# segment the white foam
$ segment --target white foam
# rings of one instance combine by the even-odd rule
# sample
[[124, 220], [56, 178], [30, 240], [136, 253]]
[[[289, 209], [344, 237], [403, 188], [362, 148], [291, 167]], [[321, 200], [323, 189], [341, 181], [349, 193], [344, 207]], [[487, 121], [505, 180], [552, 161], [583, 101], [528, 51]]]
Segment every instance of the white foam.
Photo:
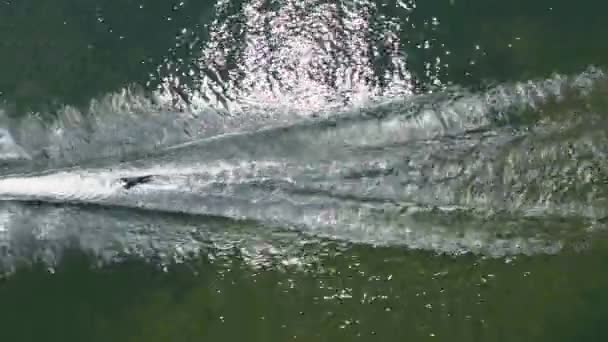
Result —
[[[112, 206], [114, 211], [104, 211], [77, 206], [34, 206], [5, 201], [6, 213], [2, 220], [2, 242], [13, 256], [41, 253], [49, 244], [61, 250], [74, 236], [84, 248], [111, 259], [119, 256], [116, 247], [126, 253], [176, 255], [216, 246], [238, 246], [255, 251], [245, 240], [274, 246], [275, 237], [271, 234], [257, 240], [260, 229], [277, 226], [306, 235], [374, 245], [394, 245], [454, 254], [477, 253], [492, 256], [519, 254], [556, 253], [574, 237], [586, 235], [584, 228], [607, 213], [600, 199], [604, 190], [591, 182], [599, 176], [594, 169], [578, 169], [588, 163], [605, 163], [605, 134], [590, 115], [584, 132], [577, 120], [539, 122], [518, 133], [507, 126], [524, 108], [540, 107], [552, 98], [558, 101], [563, 92], [577, 89], [585, 97], [604, 73], [593, 68], [575, 77], [556, 76], [551, 79], [497, 87], [480, 95], [457, 90], [443, 94], [426, 95], [336, 114], [335, 124], [319, 118], [312, 124], [303, 124], [301, 119], [282, 120], [277, 130], [275, 118], [261, 119], [252, 126], [248, 118], [211, 113], [209, 117], [197, 118], [186, 113], [174, 115], [158, 110], [147, 114], [146, 110], [157, 105], [131, 93], [113, 94], [91, 105], [93, 122], [69, 108], [51, 126], [22, 120], [18, 137], [33, 137], [28, 146], [44, 146], [61, 167], [67, 161], [79, 161], [79, 167], [32, 170], [26, 175], [16, 173], [0, 180], [0, 196], [4, 199]], [[123, 142], [130, 141], [125, 150], [140, 152], [152, 146], [171, 146], [184, 137], [182, 124], [197, 122], [203, 126], [196, 142], [124, 164], [113, 157], [92, 164], [94, 157], [122, 156]], [[239, 234], [207, 233], [210, 216], [257, 221], [261, 224], [242, 224]], [[556, 216], [572, 223], [572, 227], [548, 234], [530, 217], [531, 213], [557, 226]], [[125, 190], [119, 178], [154, 175], [151, 181]], [[154, 224], [143, 215], [129, 214], [118, 207], [147, 209], [159, 221]], [[568, 143], [580, 157], [566, 159], [556, 143]], [[532, 189], [532, 181], [544, 184], [536, 193], [504, 191], [510, 188]], [[166, 214], [173, 212], [185, 213], [183, 224]], [[24, 235], [36, 241], [34, 250], [27, 251]], [[435, 220], [460, 220], [463, 213], [465, 224], [452, 224]], [[296, 234], [280, 244], [296, 242]], [[192, 238], [192, 234], [204, 234], [205, 239]], [[588, 196], [576, 195], [589, 188]], [[541, 167], [550, 162], [554, 170]], [[499, 237], [505, 229], [510, 237]], [[9, 135], [8, 146], [15, 143]], [[598, 157], [579, 162], [591, 155]], [[511, 226], [526, 228], [512, 231]]]

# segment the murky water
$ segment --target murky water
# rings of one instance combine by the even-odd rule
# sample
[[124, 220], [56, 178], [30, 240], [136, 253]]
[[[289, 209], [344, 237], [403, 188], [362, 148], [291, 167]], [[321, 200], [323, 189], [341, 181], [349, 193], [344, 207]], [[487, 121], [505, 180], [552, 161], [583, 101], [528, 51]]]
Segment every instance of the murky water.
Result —
[[[1, 61], [0, 201], [0, 266], [5, 277], [0, 285], [1, 333], [11, 340], [39, 340], [45, 336], [59, 340], [354, 340], [456, 340], [461, 341], [602, 340], [605, 243], [608, 215], [607, 55], [601, 43], [601, 4], [571, 8], [565, 3], [508, 4], [455, 1], [408, 2], [244, 1], [154, 3], [131, 1], [119, 5], [104, 1], [74, 3], [66, 1], [52, 5], [0, 4]], [[586, 15], [585, 23], [572, 18]]]

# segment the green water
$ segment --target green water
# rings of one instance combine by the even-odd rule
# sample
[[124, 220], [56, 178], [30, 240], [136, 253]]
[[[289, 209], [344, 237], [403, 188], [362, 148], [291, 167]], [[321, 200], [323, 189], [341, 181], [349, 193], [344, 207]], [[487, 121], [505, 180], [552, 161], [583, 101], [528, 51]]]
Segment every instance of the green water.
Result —
[[400, 250], [353, 247], [347, 253], [328, 256], [302, 270], [288, 267], [254, 270], [234, 257], [222, 263], [200, 260], [173, 268], [167, 273], [137, 261], [91, 270], [83, 255], [73, 254], [52, 275], [39, 268], [23, 270], [2, 283], [0, 295], [4, 309], [1, 314], [3, 340], [173, 341], [226, 340], [382, 341], [387, 340], [514, 341], [602, 341], [608, 336], [604, 325], [608, 296], [605, 291], [608, 281], [604, 270], [608, 256], [605, 245], [591, 253], [563, 254], [556, 256], [520, 257], [508, 262], [501, 260], [481, 260], [470, 257], [453, 258]]
[[[0, 25], [2, 77], [0, 87], [3, 96], [26, 106], [54, 101], [61, 103], [85, 103], [91, 98], [134, 82], [143, 84], [155, 79], [149, 76], [171, 49], [175, 57], [186, 57], [192, 52], [183, 49], [176, 51], [174, 45], [182, 27], [197, 30], [203, 39], [208, 32], [206, 27], [215, 17], [213, 1], [126, 1], [119, 4], [109, 1], [74, 1], [64, 0], [50, 4], [36, 4], [25, 2], [6, 2], [0, 5]], [[570, 1], [523, 1], [432, 0], [418, 3], [414, 12], [405, 11], [394, 1], [377, 2], [376, 16], [390, 16], [407, 28], [400, 35], [406, 50], [412, 55], [408, 68], [423, 74], [424, 64], [439, 56], [448, 67], [442, 68], [443, 80], [474, 86], [511, 80], [524, 80], [547, 76], [555, 72], [567, 73], [579, 72], [589, 65], [605, 66], [608, 62], [608, 47], [601, 43], [608, 31], [601, 14], [608, 10], [608, 5], [600, 1], [582, 0], [573, 5]], [[429, 38], [435, 41], [432, 48], [420, 50], [414, 47]], [[236, 14], [246, 2], [231, 2], [229, 14]], [[434, 30], [428, 28], [432, 18], [439, 18], [441, 24]]]
[[[554, 255], [533, 254], [496, 258], [473, 255], [444, 255], [398, 247], [379, 247], [362, 243], [342, 245], [332, 241], [322, 248], [300, 249], [296, 263], [284, 258], [259, 266], [238, 251], [227, 251], [220, 257], [197, 256], [185, 262], [167, 265], [133, 256], [101, 265], [97, 257], [71, 249], [54, 268], [44, 263], [18, 264], [14, 273], [0, 279], [0, 341], [468, 341], [608, 341], [608, 245], [604, 231], [592, 237]], [[194, 49], [174, 48], [183, 27], [194, 31], [204, 42], [216, 13], [212, 1], [146, 1], [63, 0], [51, 2], [5, 1], [0, 6], [0, 97], [9, 116], [18, 118], [37, 111], [52, 120], [54, 107], [65, 104], [86, 107], [90, 100], [133, 83], [154, 89], [167, 71], [158, 67], [168, 59], [188, 59]], [[403, 25], [399, 37], [409, 55], [408, 69], [415, 74], [424, 90], [436, 76], [444, 83], [477, 89], [506, 82], [548, 78], [552, 73], [578, 74], [591, 65], [608, 69], [608, 25], [604, 22], [608, 3], [600, 1], [527, 1], [435, 0], [416, 2], [416, 11], [404, 11], [393, 1], [377, 2], [375, 24], [382, 25], [382, 14]], [[605, 115], [607, 88], [603, 85], [586, 101], [547, 105], [542, 113], [581, 113], [589, 109]], [[236, 24], [247, 1], [225, 1], [231, 5], [225, 10]], [[425, 64], [439, 56], [442, 60], [437, 75], [425, 76]], [[413, 46], [432, 38], [434, 43], [430, 49], [417, 49]], [[436, 16], [441, 23], [434, 29], [427, 23]], [[281, 1], [265, 1], [264, 6], [281, 6]], [[383, 70], [382, 57], [375, 67]]]

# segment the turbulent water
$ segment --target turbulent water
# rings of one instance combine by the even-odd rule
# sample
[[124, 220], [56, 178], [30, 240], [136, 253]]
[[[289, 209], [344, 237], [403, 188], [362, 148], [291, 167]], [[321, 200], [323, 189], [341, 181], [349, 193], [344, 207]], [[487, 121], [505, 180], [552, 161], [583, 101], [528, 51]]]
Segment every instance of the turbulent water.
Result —
[[[578, 250], [605, 230], [608, 216], [608, 135], [601, 104], [608, 88], [608, 77], [601, 68], [593, 67], [574, 73], [503, 83], [475, 89], [444, 80], [447, 66], [439, 56], [422, 63], [403, 46], [424, 50], [434, 49], [434, 39], [403, 39], [405, 31], [432, 37], [441, 21], [434, 17], [406, 28], [402, 19], [386, 17], [372, 2], [324, 2], [314, 1], [250, 2], [241, 5], [221, 0], [213, 10], [215, 18], [207, 25], [182, 28], [173, 47], [149, 78], [147, 86], [158, 84], [157, 90], [144, 89], [145, 84], [132, 85], [93, 99], [85, 106], [62, 105], [52, 112], [36, 111], [14, 118], [9, 100], [4, 105], [0, 156], [3, 161], [0, 188], [0, 262], [5, 271], [20, 262], [41, 259], [53, 266], [66, 247], [79, 246], [105, 262], [136, 255], [166, 263], [200, 254], [214, 255], [236, 248], [256, 264], [274, 258], [292, 261], [305, 248], [323, 248], [325, 243], [384, 245], [460, 255], [470, 253], [493, 257], [558, 253], [565, 249]], [[393, 5], [407, 15], [416, 11], [415, 2], [398, 2]], [[100, 11], [98, 22], [107, 23]]]

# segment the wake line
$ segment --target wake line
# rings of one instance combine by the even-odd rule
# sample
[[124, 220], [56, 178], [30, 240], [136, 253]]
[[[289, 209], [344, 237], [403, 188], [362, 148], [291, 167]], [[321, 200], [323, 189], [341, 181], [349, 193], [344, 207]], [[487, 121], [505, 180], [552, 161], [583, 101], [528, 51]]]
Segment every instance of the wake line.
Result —
[[[516, 123], [530, 110], [534, 111], [548, 103], [568, 101], [571, 97], [577, 98], [586, 96], [596, 88], [597, 83], [605, 81], [605, 73], [599, 69], [591, 67], [579, 74], [571, 76], [556, 75], [547, 79], [501, 85], [482, 93], [472, 93], [466, 90], [453, 88], [440, 93], [374, 100], [367, 104], [313, 114], [307, 113], [305, 108], [302, 113], [290, 113], [273, 112], [268, 115], [242, 112], [222, 115], [212, 111], [185, 113], [174, 113], [166, 112], [149, 103], [150, 99], [142, 94], [136, 94], [126, 91], [92, 101], [88, 113], [81, 113], [76, 108], [67, 107], [56, 113], [57, 120], [49, 125], [41, 123], [37, 116], [28, 116], [8, 125], [18, 132], [17, 137], [28, 137], [19, 144], [28, 152], [20, 153], [15, 143], [7, 145], [0, 140], [0, 159], [22, 158], [32, 159], [30, 163], [53, 168], [76, 164], [84, 165], [98, 158], [121, 158], [129, 156], [155, 154], [158, 149], [170, 150], [193, 145], [233, 140], [240, 134], [243, 140], [250, 136], [261, 136], [263, 131], [268, 130], [267, 136], [275, 136], [281, 129], [284, 133], [313, 131], [318, 132], [338, 126], [337, 134], [349, 135], [349, 127], [361, 127], [361, 121], [370, 122], [359, 135], [370, 134], [369, 140], [377, 139], [379, 134], [399, 133], [397, 126], [408, 129], [406, 140], [437, 137], [448, 134], [460, 134], [466, 131]], [[381, 121], [380, 130], [375, 129], [373, 123]]]
[[[477, 94], [424, 96], [310, 120], [291, 121], [257, 130], [227, 131], [130, 158], [126, 155], [79, 161], [76, 166], [31, 167], [26, 173], [10, 167], [0, 179], [0, 245], [19, 255], [21, 236], [29, 234], [44, 245], [62, 244], [64, 240], [75, 236], [84, 248], [103, 254], [121, 247], [143, 253], [178, 253], [176, 245], [198, 250], [210, 245], [249, 248], [275, 244], [275, 231], [294, 233], [280, 243], [297, 247], [300, 242], [320, 239], [377, 246], [396, 246], [452, 254], [472, 253], [496, 257], [521, 254], [556, 253], [606, 228], [608, 213], [608, 158], [608, 137], [604, 117], [586, 107], [585, 116], [544, 112], [541, 105], [559, 99], [563, 87], [573, 82], [559, 78], [545, 88], [535, 83]], [[208, 220], [221, 220], [210, 232]]]
[[73, 202], [32, 199], [6, 199], [0, 200], [1, 203], [12, 205], [24, 205], [24, 207], [33, 209], [40, 208], [53, 208], [58, 209], [67, 208], [71, 208], [88, 212], [96, 212], [102, 214], [121, 212], [137, 215], [141, 215], [159, 217], [170, 219], [170, 218], [201, 222], [213, 221], [231, 223], [258, 223], [254, 220], [236, 219], [224, 216], [198, 213], [167, 209], [164, 210], [155, 208], [150, 208], [139, 206], [131, 206], [119, 204], [90, 202], [85, 202], [71, 201]]

